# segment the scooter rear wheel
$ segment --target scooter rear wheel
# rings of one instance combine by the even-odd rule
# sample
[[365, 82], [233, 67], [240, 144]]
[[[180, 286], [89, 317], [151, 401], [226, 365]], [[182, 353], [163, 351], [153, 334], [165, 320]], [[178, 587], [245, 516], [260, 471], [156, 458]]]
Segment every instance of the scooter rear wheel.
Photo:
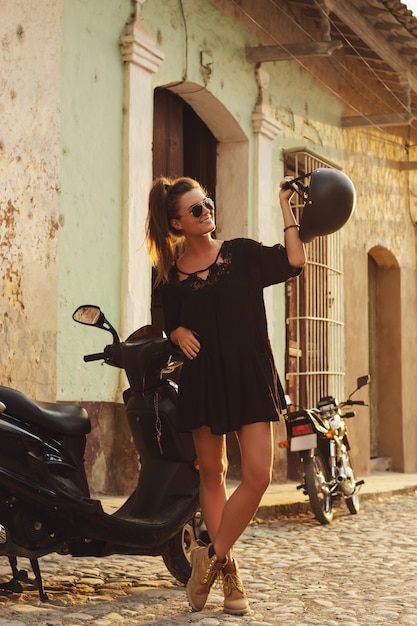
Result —
[[198, 510], [193, 516], [173, 538], [169, 541], [166, 549], [162, 555], [163, 560], [170, 573], [181, 583], [186, 584], [191, 574], [190, 554], [197, 540], [205, 543], [209, 543], [209, 537], [200, 510]]

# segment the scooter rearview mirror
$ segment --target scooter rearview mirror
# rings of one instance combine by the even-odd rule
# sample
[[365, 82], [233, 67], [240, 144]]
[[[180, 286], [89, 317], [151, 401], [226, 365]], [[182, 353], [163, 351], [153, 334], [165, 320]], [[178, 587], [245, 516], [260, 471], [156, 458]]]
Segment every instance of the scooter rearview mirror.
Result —
[[115, 343], [119, 343], [120, 340], [116, 331], [106, 318], [104, 314], [98, 306], [94, 305], [82, 305], [74, 311], [72, 316], [73, 320], [82, 324], [96, 327], [107, 331], [111, 333]]
[[99, 307], [92, 305], [82, 305], [76, 309], [72, 316], [73, 320], [77, 322], [82, 324], [102, 327], [104, 319], [104, 315], [101, 311]]

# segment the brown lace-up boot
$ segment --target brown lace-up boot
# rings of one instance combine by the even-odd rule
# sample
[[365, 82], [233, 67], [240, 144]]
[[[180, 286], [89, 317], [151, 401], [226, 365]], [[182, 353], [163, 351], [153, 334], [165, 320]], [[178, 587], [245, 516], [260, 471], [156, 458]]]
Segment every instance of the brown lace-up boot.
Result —
[[243, 584], [237, 564], [235, 560], [224, 566], [222, 570], [224, 597], [224, 612], [233, 615], [245, 615], [249, 610], [249, 604], [248, 599], [245, 593]]
[[187, 597], [190, 605], [194, 611], [201, 611], [205, 606], [211, 588], [221, 570], [227, 563], [227, 556], [223, 562], [219, 562], [217, 557], [211, 544], [208, 546], [198, 546], [193, 549], [191, 553], [191, 564], [192, 568], [191, 575], [186, 588]]

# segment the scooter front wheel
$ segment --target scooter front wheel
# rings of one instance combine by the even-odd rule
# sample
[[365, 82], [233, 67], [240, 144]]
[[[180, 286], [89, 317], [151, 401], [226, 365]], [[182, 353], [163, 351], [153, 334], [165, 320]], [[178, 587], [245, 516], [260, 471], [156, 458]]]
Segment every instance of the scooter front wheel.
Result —
[[210, 540], [200, 510], [198, 510], [176, 535], [173, 536], [168, 543], [166, 550], [163, 552], [162, 557], [165, 564], [170, 573], [181, 583], [186, 584], [191, 574], [190, 554], [197, 540], [208, 544]]

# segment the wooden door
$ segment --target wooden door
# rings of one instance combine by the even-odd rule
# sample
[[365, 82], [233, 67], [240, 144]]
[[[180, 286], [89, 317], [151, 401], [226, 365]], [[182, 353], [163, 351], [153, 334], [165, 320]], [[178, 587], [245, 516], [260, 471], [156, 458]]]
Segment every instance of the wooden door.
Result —
[[[154, 93], [153, 159], [153, 174], [154, 178], [161, 176], [173, 177], [188, 176], [197, 180], [205, 187], [209, 196], [215, 200], [216, 180], [216, 163], [217, 141], [209, 129], [186, 102], [168, 90], [164, 89], [156, 89]], [[152, 289], [151, 311], [152, 323], [162, 328], [164, 324], [159, 298], [157, 290]]]

